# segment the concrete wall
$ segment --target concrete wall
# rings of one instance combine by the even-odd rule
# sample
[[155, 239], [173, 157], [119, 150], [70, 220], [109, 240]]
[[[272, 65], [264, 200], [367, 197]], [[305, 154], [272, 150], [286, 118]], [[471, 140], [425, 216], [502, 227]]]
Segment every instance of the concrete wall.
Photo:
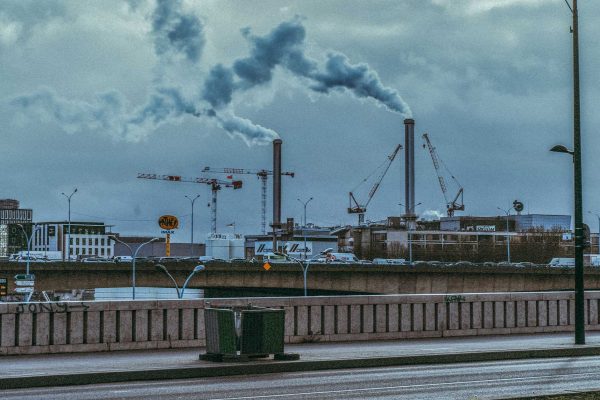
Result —
[[[286, 342], [319, 341], [323, 342], [456, 336], [571, 331], [574, 323], [574, 301], [572, 292], [480, 293], [445, 295], [403, 295], [231, 299], [211, 299], [210, 304], [214, 307], [254, 304], [252, 305], [284, 308], [286, 312], [285, 331]], [[204, 346], [204, 308], [208, 300], [165, 300], [159, 301], [82, 302], [11, 304], [0, 304], [0, 354], [24, 354], [166, 348]], [[600, 330], [598, 311], [600, 292], [587, 291], [586, 296], [586, 322], [588, 330]]]

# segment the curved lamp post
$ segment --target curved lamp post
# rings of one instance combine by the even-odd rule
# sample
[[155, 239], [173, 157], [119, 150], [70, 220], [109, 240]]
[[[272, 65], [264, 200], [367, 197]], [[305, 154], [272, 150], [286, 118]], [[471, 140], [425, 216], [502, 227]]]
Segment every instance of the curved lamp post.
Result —
[[193, 257], [193, 248], [194, 228], [194, 204], [196, 200], [200, 197], [200, 193], [193, 198], [190, 197], [186, 195], [185, 196], [191, 203], [191, 229], [190, 250], [190, 257]]
[[68, 201], [68, 226], [67, 249], [67, 254], [66, 259], [68, 262], [71, 261], [70, 255], [71, 245], [70, 241], [71, 235], [71, 197], [76, 193], [78, 189], [76, 187], [71, 194], [67, 195], [63, 192], [60, 194], [66, 197]]
[[35, 232], [36, 232], [42, 227], [35, 225], [32, 230], [31, 235], [28, 235], [23, 225], [21, 224], [17, 224], [21, 229], [22, 230], [24, 235], [25, 235], [27, 246], [27, 253], [26, 270], [26, 274], [29, 275], [30, 267], [30, 255], [31, 241]]
[[276, 253], [278, 252], [274, 253], [274, 254], [285, 257], [288, 261], [296, 262], [302, 268], [303, 274], [303, 280], [304, 296], [306, 297], [308, 296], [307, 291], [307, 278], [308, 270], [310, 266], [310, 261], [312, 260], [300, 260], [283, 253]]
[[503, 211], [506, 215], [506, 227], [507, 247], [507, 262], [509, 263], [511, 262], [510, 257], [510, 245], [509, 224], [509, 220], [510, 212], [511, 208], [505, 210], [505, 209], [498, 207], [497, 208], [498, 210]]
[[112, 235], [109, 238], [127, 247], [132, 255], [132, 299], [135, 300], [136, 274], [136, 261], [137, 255], [140, 249], [146, 245], [155, 241], [159, 240], [159, 238], [153, 238], [150, 240], [143, 243], [137, 247], [135, 251], [126, 243], [116, 237], [117, 236]]
[[188, 276], [185, 281], [183, 285], [180, 289], [176, 281], [165, 266], [161, 264], [155, 264], [155, 267], [163, 272], [170, 278], [174, 285], [177, 292], [178, 299], [183, 299], [185, 289], [187, 286], [191, 278], [197, 273], [205, 270], [205, 265], [197, 265]]

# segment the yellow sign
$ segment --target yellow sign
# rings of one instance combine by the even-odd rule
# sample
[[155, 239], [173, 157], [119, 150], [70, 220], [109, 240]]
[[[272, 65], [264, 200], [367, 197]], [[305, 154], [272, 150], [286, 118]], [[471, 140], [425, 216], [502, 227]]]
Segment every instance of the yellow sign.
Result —
[[266, 263], [263, 266], [263, 267], [267, 272], [271, 267], [271, 266], [268, 262], [264, 262]]
[[177, 218], [178, 217], [176, 217], [172, 215], [163, 215], [158, 219], [158, 223], [161, 228], [165, 230], [169, 230], [178, 229], [179, 222]]

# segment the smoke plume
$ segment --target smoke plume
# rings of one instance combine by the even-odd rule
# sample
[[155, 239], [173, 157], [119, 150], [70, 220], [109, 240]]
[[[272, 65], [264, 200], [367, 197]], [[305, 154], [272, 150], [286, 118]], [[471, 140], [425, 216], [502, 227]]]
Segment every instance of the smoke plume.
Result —
[[203, 80], [199, 80], [196, 98], [186, 98], [181, 89], [164, 77], [165, 71], [177, 76], [177, 66], [184, 65], [198, 68], [206, 41], [203, 23], [196, 15], [184, 12], [181, 0], [157, 0], [157, 5], [152, 15], [151, 30], [155, 54], [158, 62], [148, 100], [141, 106], [134, 109], [128, 108], [123, 96], [117, 92], [101, 94], [88, 101], [71, 100], [60, 97], [50, 89], [43, 89], [35, 93], [14, 98], [11, 103], [14, 107], [43, 119], [58, 122], [67, 132], [88, 131], [104, 131], [119, 139], [138, 140], [165, 123], [173, 122], [186, 115], [212, 120], [232, 137], [242, 138], [248, 145], [269, 143], [279, 136], [274, 131], [256, 124], [235, 114], [232, 103], [237, 93], [246, 92], [259, 85], [265, 85], [272, 82], [276, 67], [284, 69], [304, 82], [310, 90], [323, 94], [336, 90], [348, 91], [357, 97], [371, 99], [393, 111], [409, 117], [411, 113], [409, 107], [395, 90], [383, 85], [377, 73], [364, 63], [352, 64], [344, 54], [330, 52], [322, 63], [305, 55], [306, 31], [299, 18], [281, 23], [265, 36], [255, 36], [248, 27], [241, 32], [250, 45], [249, 55], [234, 61], [230, 67], [218, 64], [210, 69]]

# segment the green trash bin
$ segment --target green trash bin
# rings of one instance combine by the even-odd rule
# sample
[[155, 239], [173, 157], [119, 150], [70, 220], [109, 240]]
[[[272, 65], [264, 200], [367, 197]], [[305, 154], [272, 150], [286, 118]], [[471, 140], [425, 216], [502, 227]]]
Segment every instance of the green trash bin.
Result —
[[284, 342], [285, 310], [279, 309], [256, 307], [250, 305], [246, 307], [216, 308], [205, 308], [206, 353], [200, 355], [200, 359], [213, 361], [234, 360], [244, 361], [253, 358], [269, 357], [272, 353], [275, 360], [294, 360], [299, 359], [299, 354], [284, 353]]

